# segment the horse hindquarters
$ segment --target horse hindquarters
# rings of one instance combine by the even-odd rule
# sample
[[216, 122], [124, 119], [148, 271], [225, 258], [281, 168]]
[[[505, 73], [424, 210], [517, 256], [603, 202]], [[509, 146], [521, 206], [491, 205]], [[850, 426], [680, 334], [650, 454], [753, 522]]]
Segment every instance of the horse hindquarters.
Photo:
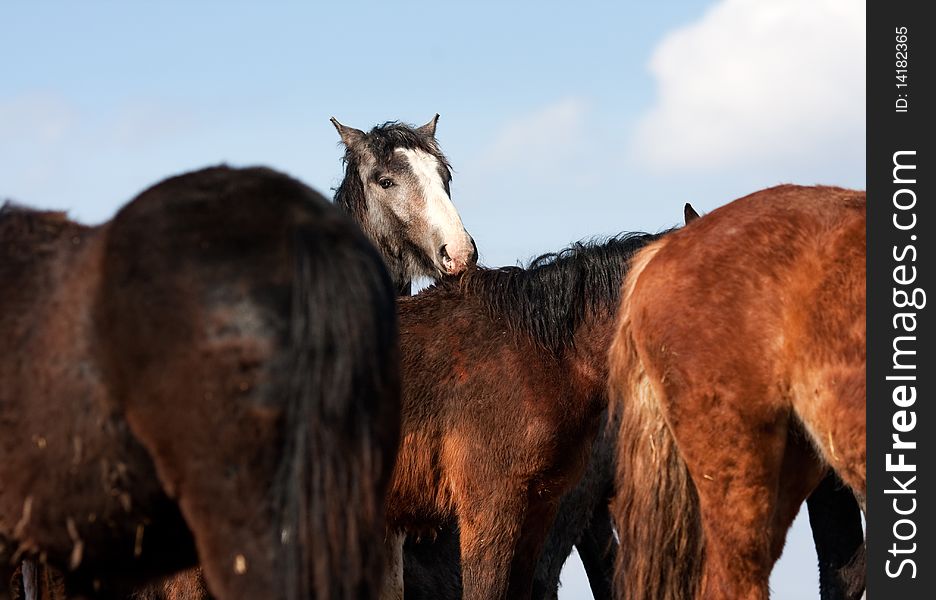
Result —
[[[621, 540], [616, 584], [629, 599], [644, 600], [661, 599], [768, 600], [768, 578], [780, 542], [770, 534], [777, 514], [787, 520], [791, 510], [779, 499], [781, 470], [785, 460], [788, 425], [776, 412], [760, 419], [726, 408], [759, 396], [728, 388], [696, 394], [672, 385], [653, 385], [668, 368], [665, 364], [651, 359], [654, 366], [636, 388], [632, 386], [623, 411], [618, 472], [618, 494], [615, 508]], [[693, 419], [714, 396], [724, 408], [705, 411], [709, 424], [701, 433]], [[707, 431], [732, 431], [731, 445], [717, 443]]]
[[[114, 221], [106, 278], [122, 287], [104, 289], [100, 318], [110, 349], [116, 389], [132, 431], [153, 458], [162, 486], [177, 500], [194, 537], [207, 584], [218, 599], [353, 598], [376, 595], [382, 560], [378, 539], [383, 527], [381, 501], [397, 441], [398, 383], [393, 292], [381, 262], [362, 235], [310, 189], [269, 171], [214, 169], [185, 176], [196, 179], [192, 195], [153, 188]], [[163, 212], [136, 206], [161, 195]]]
[[[824, 468], [801, 438], [781, 398], [770, 394], [771, 385], [751, 370], [746, 377], [709, 381], [692, 376], [706, 371], [681, 354], [677, 365], [659, 344], [645, 338], [636, 344], [646, 370], [628, 389], [631, 395], [624, 400], [618, 471], [618, 517], [621, 540], [620, 554], [629, 558], [618, 565], [617, 584], [630, 591], [625, 597], [648, 600], [655, 598], [725, 600], [767, 600], [770, 571], [783, 546], [785, 535], [802, 501], [821, 478]], [[730, 444], [723, 443], [713, 432], [731, 432]], [[659, 555], [646, 558], [638, 553], [654, 547]], [[713, 372], [745, 372], [722, 366]], [[655, 514], [646, 513], [647, 496]], [[700, 426], [699, 415], [705, 415], [705, 426]], [[648, 491], [646, 486], [655, 485], [659, 491]], [[670, 498], [684, 499], [675, 504]], [[637, 574], [637, 582], [628, 581]]]
[[[864, 324], [863, 265], [864, 198], [842, 189], [782, 187], [755, 194], [726, 206], [639, 255], [629, 275], [612, 359], [612, 382], [624, 415], [619, 444], [632, 446], [618, 466], [619, 497], [624, 509], [643, 503], [641, 486], [622, 487], [619, 482], [641, 476], [627, 473], [628, 468], [648, 469], [660, 454], [673, 457], [689, 472], [704, 536], [699, 573], [689, 574], [699, 589], [681, 590], [674, 598], [767, 599], [769, 574], [797, 508], [831, 466], [861, 495], [864, 490]], [[677, 509], [667, 515], [678, 522], [675, 535], [659, 530], [645, 547], [679, 548], [681, 529], [688, 529]], [[678, 568], [657, 568], [648, 569], [645, 585], [682, 586]], [[618, 520], [631, 521], [648, 512], [618, 510]], [[621, 554], [627, 554], [631, 539], [622, 531]], [[656, 440], [645, 432], [655, 427], [663, 432]], [[662, 595], [644, 592], [628, 598], [654, 598]], [[644, 483], [651, 486], [661, 478], [650, 475]], [[739, 247], [747, 252], [745, 260], [738, 260]], [[618, 569], [618, 578], [634, 576]], [[842, 252], [840, 241], [852, 244]]]

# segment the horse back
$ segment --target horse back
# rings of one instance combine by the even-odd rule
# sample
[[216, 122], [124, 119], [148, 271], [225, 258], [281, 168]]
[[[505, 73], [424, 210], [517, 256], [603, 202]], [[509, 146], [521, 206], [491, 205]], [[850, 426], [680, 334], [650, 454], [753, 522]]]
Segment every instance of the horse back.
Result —
[[0, 280], [3, 284], [0, 293], [0, 335], [4, 342], [3, 348], [10, 350], [16, 349], [23, 332], [30, 329], [29, 323], [36, 315], [35, 309], [55, 288], [58, 281], [70, 275], [75, 257], [84, 252], [84, 244], [95, 231], [68, 220], [65, 213], [33, 210], [8, 203], [0, 207]]
[[685, 360], [673, 360], [671, 377], [688, 376], [690, 372], [749, 372], [754, 356], [763, 361], [756, 368], [772, 375], [788, 376], [775, 370], [805, 359], [800, 351], [792, 350], [809, 341], [825, 338], [850, 347], [849, 354], [863, 353], [865, 206], [864, 193], [829, 187], [778, 186], [736, 200], [662, 239], [643, 253], [652, 257], [634, 282], [631, 302], [640, 305], [631, 311], [655, 349], [666, 348], [664, 355], [697, 357], [706, 365], [691, 365]]
[[[133, 556], [133, 544], [121, 545], [115, 540], [132, 536], [138, 522], [171, 512], [157, 484], [134, 486], [135, 499], [128, 491], [131, 479], [153, 473], [143, 449], [130, 438], [126, 426], [107, 407], [107, 389], [97, 351], [97, 338], [92, 313], [101, 278], [101, 259], [108, 226], [90, 228], [68, 221], [63, 214], [8, 207], [0, 210], [0, 280], [5, 281], [0, 300], [0, 376], [0, 456], [0, 535], [7, 535], [20, 553], [41, 551], [51, 561], [77, 568], [108, 554], [122, 557]], [[159, 508], [145, 516], [136, 502], [144, 498]], [[182, 535], [184, 528], [168, 526], [162, 531], [171, 536]]]

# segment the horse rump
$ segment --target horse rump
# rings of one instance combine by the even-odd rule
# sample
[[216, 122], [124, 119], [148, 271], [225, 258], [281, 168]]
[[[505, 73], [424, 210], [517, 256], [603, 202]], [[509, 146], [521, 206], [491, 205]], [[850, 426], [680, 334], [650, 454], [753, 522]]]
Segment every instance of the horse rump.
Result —
[[615, 588], [620, 597], [636, 600], [684, 600], [696, 597], [698, 582], [702, 571], [704, 550], [697, 494], [692, 480], [664, 418], [657, 391], [642, 363], [630, 329], [632, 324], [631, 297], [643, 270], [666, 240], [662, 239], [635, 256], [624, 284], [624, 295], [609, 356], [609, 407], [619, 421], [616, 478], [617, 487], [612, 506], [620, 541], [615, 572]]
[[399, 433], [399, 365], [394, 290], [379, 255], [353, 222], [313, 190], [284, 175], [265, 169], [234, 169], [218, 167], [178, 176], [150, 188], [118, 214], [111, 226], [104, 266], [105, 277], [97, 319], [108, 352], [112, 385], [133, 432], [153, 459], [162, 486], [178, 503], [193, 534], [207, 585], [218, 598], [354, 598], [375, 596], [382, 574], [383, 497], [393, 464]]

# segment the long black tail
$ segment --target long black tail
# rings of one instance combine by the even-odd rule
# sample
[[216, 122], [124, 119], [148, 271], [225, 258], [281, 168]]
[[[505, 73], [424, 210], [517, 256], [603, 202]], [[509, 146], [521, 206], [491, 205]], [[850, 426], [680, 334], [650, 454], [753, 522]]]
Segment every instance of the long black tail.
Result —
[[281, 514], [279, 533], [286, 550], [284, 572], [291, 598], [369, 598], [378, 596], [382, 574], [383, 504], [385, 490], [393, 467], [399, 434], [399, 364], [394, 290], [379, 255], [349, 221], [335, 229], [300, 225], [295, 234], [295, 274], [291, 316], [292, 376], [287, 410], [285, 452], [276, 488]]

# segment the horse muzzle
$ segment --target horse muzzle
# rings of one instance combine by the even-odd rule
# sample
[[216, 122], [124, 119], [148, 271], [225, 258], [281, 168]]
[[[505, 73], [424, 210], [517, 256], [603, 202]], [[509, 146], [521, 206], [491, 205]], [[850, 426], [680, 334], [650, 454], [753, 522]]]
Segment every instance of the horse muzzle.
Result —
[[443, 274], [448, 275], [457, 275], [469, 268], [477, 263], [478, 253], [476, 245], [472, 237], [466, 234], [468, 244], [460, 244], [459, 251], [453, 252], [448, 244], [444, 244], [439, 248], [437, 262]]

